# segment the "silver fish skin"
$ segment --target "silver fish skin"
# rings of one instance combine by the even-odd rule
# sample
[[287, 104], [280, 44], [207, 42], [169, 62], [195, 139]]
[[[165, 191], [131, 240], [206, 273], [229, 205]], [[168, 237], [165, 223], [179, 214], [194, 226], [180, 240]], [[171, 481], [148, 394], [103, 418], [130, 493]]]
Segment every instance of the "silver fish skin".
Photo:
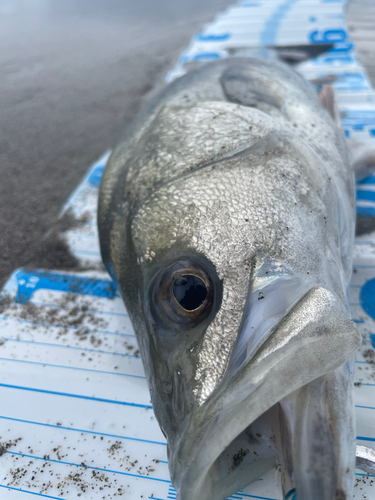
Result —
[[249, 58], [232, 58], [202, 66], [169, 85], [130, 125], [112, 153], [101, 184], [98, 211], [100, 243], [104, 263], [119, 287], [135, 330], [157, 419], [167, 439], [170, 474], [180, 500], [223, 500], [281, 463], [283, 494], [291, 498], [295, 492], [299, 500], [351, 500], [355, 461], [355, 429], [353, 395], [353, 359], [361, 339], [350, 317], [347, 293], [351, 277], [355, 222], [354, 183], [343, 132], [320, 103], [312, 88], [286, 64]]

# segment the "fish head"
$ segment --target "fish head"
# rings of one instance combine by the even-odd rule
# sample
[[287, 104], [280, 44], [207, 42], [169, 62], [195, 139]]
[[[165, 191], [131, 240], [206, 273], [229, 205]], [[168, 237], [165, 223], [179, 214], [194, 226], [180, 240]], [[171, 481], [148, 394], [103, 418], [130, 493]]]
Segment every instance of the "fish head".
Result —
[[[260, 111], [226, 103], [210, 103], [186, 109], [163, 108], [129, 154], [131, 158], [111, 228], [110, 262], [108, 266], [119, 286], [135, 329], [150, 389], [154, 411], [168, 442], [168, 453], [173, 484], [181, 489], [181, 498], [223, 498], [233, 487], [251, 482], [251, 475], [242, 473], [232, 462], [250, 424], [288, 394], [345, 362], [358, 347], [358, 336], [349, 317], [345, 304], [346, 280], [335, 244], [338, 240], [336, 205], [324, 201], [333, 195], [326, 186], [328, 175], [319, 159], [292, 133], [285, 134], [272, 118]], [[254, 457], [241, 457], [240, 464], [253, 464], [254, 478], [274, 459], [273, 453], [266, 454], [263, 461], [254, 465]], [[241, 140], [233, 145], [233, 120], [237, 120], [235, 130]], [[181, 135], [181, 130], [188, 130], [189, 134]], [[228, 116], [232, 121], [228, 129]]]

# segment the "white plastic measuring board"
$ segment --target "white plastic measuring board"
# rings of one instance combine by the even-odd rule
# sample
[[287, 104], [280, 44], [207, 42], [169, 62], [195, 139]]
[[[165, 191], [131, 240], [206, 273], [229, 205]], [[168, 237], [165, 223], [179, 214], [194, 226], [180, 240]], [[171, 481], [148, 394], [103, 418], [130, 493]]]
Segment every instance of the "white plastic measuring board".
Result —
[[[82, 222], [63, 234], [72, 252], [89, 271], [76, 273], [36, 270], [17, 270], [6, 284], [0, 303], [0, 499], [25, 500], [37, 497], [69, 500], [76, 497], [95, 500], [117, 498], [167, 500], [176, 498], [176, 492], [171, 485], [168, 470], [165, 440], [155, 420], [133, 330], [123, 304], [113, 284], [101, 265], [96, 224], [96, 204], [101, 177], [109, 155], [108, 151], [91, 169], [63, 209]], [[316, 84], [329, 77], [336, 88], [344, 129], [348, 137], [370, 143], [375, 139], [375, 95], [364, 70], [357, 61], [344, 24], [343, 2], [318, 0], [254, 0], [240, 3], [221, 14], [202, 30], [202, 39], [196, 37], [169, 76], [170, 80], [186, 71], [186, 63], [230, 57], [232, 32], [244, 38], [244, 47], [282, 43], [287, 39], [296, 44], [335, 40], [334, 49], [299, 66], [301, 73]], [[356, 239], [354, 269], [350, 295], [353, 318], [363, 336], [363, 347], [356, 360], [355, 391], [358, 443], [375, 447], [375, 340], [375, 232]], [[230, 499], [281, 500], [280, 474], [277, 469]], [[357, 212], [375, 218], [375, 175], [359, 183], [357, 189]], [[354, 499], [374, 498], [373, 477], [358, 472]], [[292, 30], [293, 23], [305, 29]]]

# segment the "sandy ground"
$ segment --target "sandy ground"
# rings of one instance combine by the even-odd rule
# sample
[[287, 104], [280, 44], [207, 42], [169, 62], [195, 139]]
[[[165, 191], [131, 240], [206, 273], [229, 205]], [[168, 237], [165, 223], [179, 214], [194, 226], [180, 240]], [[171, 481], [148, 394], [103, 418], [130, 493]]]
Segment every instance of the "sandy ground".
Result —
[[[90, 164], [114, 143], [119, 129], [133, 118], [146, 94], [156, 85], [160, 85], [166, 72], [200, 26], [231, 2], [224, 0], [137, 0], [63, 0], [0, 0], [0, 169], [1, 173], [0, 194], [0, 286], [15, 268], [29, 264], [45, 266], [46, 254], [55, 252], [54, 246], [43, 248], [44, 256], [41, 256], [41, 242], [46, 232], [53, 226], [62, 205], [81, 179]], [[353, 0], [348, 9], [348, 18], [361, 60], [375, 84], [375, 4], [373, 0]]]

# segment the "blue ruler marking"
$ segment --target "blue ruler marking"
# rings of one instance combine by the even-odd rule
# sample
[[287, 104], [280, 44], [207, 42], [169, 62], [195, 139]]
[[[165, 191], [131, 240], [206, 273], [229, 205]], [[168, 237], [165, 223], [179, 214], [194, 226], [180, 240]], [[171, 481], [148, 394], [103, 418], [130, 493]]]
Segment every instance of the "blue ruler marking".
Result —
[[86, 335], [93, 334], [106, 334], [119, 336], [130, 337], [134, 338], [135, 336], [134, 334], [130, 334], [121, 332], [106, 331], [98, 330], [93, 330], [89, 329], [84, 326], [78, 327], [61, 325], [52, 323], [42, 322], [31, 320], [27, 320], [18, 318], [14, 318], [6, 316], [0, 316], [0, 320], [6, 321], [14, 319], [18, 322], [28, 324], [37, 325], [49, 328], [53, 327], [56, 328], [63, 328], [68, 330], [79, 331], [83, 330], [88, 333]]
[[276, 39], [280, 23], [287, 14], [290, 9], [298, 0], [288, 0], [282, 4], [273, 12], [265, 23], [263, 31], [260, 37], [260, 44], [264, 46], [271, 46], [276, 44]]
[[155, 477], [136, 474], [133, 474], [126, 472], [103, 468], [91, 466], [84, 464], [78, 464], [71, 462], [59, 460], [45, 458], [32, 455], [15, 452], [8, 450], [7, 451], [8, 454], [13, 455], [30, 458], [37, 460], [43, 460], [41, 461], [56, 463], [64, 465], [68, 465], [86, 469], [103, 471], [104, 472], [122, 475], [143, 479], [152, 480], [160, 482], [170, 483], [170, 480], [163, 479]]
[[70, 345], [56, 344], [51, 343], [34, 341], [30, 340], [26, 340], [14, 338], [10, 338], [4, 337], [3, 340], [10, 342], [16, 342], [25, 343], [44, 346], [71, 349], [93, 353], [106, 354], [117, 356], [129, 357], [133, 358], [140, 359], [140, 357], [132, 354], [107, 351], [97, 349], [93, 349], [73, 346]]
[[57, 368], [67, 369], [105, 374], [130, 377], [136, 378], [145, 379], [147, 378], [144, 376], [124, 373], [112, 371], [108, 371], [92, 369], [73, 366], [61, 365], [34, 361], [0, 357], [0, 361], [23, 363], [50, 367]]
[[18, 282], [18, 290], [16, 298], [16, 303], [24, 303], [28, 302], [33, 294], [40, 289], [53, 290], [76, 294], [92, 295], [93, 296], [110, 298], [119, 297], [116, 286], [112, 280], [104, 279], [98, 279], [87, 277], [36, 270], [31, 272], [20, 270], [15, 275]]
[[92, 434], [98, 436], [102, 436], [134, 441], [158, 445], [167, 446], [167, 442], [161, 442], [144, 439], [107, 433], [83, 429], [57, 425], [34, 421], [33, 421], [0, 415], [0, 419], [5, 420], [28, 424], [65, 430], [82, 433]]
[[60, 496], [58, 497], [48, 495], [37, 492], [30, 491], [5, 485], [0, 484], [0, 488], [2, 488], [10, 490], [14, 490], [20, 492], [38, 496], [54, 500], [64, 500], [64, 498]]
[[105, 403], [112, 404], [116, 404], [126, 406], [148, 409], [152, 409], [151, 405], [140, 404], [136, 403], [113, 400], [103, 398], [99, 398], [87, 396], [61, 392], [41, 389], [29, 387], [20, 386], [8, 384], [0, 383], [0, 387], [8, 388], [12, 389], [28, 391], [60, 396], [88, 400]]

